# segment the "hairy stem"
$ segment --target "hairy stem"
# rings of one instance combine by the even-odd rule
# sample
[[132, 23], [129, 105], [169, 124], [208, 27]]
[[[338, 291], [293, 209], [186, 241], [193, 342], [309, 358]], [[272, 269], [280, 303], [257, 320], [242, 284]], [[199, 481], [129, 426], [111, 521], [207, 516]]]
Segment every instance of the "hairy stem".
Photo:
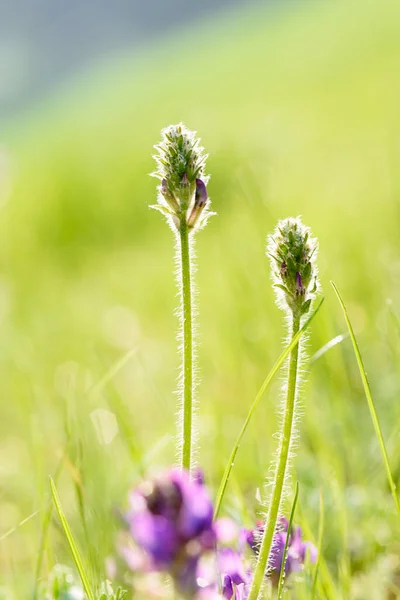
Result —
[[186, 223], [183, 219], [180, 228], [180, 243], [182, 298], [182, 315], [183, 351], [182, 355], [183, 361], [182, 369], [183, 379], [183, 396], [182, 401], [183, 415], [182, 424], [183, 430], [181, 467], [190, 471], [191, 467], [192, 447], [193, 411], [193, 322], [192, 299], [191, 270], [190, 244], [189, 239], [189, 231]]
[[[293, 431], [295, 409], [299, 352], [299, 343], [291, 351], [289, 363], [286, 401], [284, 409], [284, 415], [280, 437], [280, 444], [271, 497], [268, 509], [261, 545], [248, 600], [257, 600], [261, 589], [273, 543], [274, 535], [279, 514], [288, 467], [290, 449]], [[300, 315], [294, 315], [292, 325], [292, 340], [298, 332], [300, 327]]]

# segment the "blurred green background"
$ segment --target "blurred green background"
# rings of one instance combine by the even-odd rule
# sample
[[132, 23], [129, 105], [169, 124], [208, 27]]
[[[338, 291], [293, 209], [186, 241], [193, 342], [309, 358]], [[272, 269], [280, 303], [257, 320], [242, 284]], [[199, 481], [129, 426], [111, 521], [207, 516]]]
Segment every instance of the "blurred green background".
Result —
[[[119, 53], [59, 85], [51, 95], [1, 122], [0, 185], [0, 357], [1, 403], [0, 432], [0, 585], [7, 587], [7, 598], [29, 597], [33, 587], [43, 519], [49, 499], [47, 474], [54, 474], [64, 453], [68, 453], [58, 484], [64, 507], [93, 577], [104, 572], [104, 559], [113, 552], [117, 525], [112, 510], [124, 505], [127, 491], [144, 473], [170, 464], [174, 458], [177, 357], [173, 236], [160, 215], [148, 208], [156, 198], [152, 153], [161, 128], [179, 120], [198, 132], [208, 153], [209, 192], [216, 215], [197, 239], [199, 327], [198, 459], [215, 491], [235, 438], [254, 397], [282, 347], [284, 318], [275, 306], [264, 242], [279, 218], [300, 214], [320, 241], [319, 265], [325, 301], [307, 342], [311, 356], [346, 328], [329, 282], [333, 278], [344, 296], [360, 343], [396, 479], [400, 483], [400, 284], [400, 3], [396, 0], [333, 0], [329, 2], [301, 2], [228, 11], [179, 26], [135, 52]], [[350, 342], [347, 338], [305, 368], [304, 406], [294, 478], [301, 482], [298, 520], [315, 541], [318, 530], [320, 489], [325, 499], [324, 558], [320, 598], [366, 600], [400, 598], [400, 531]], [[256, 490], [262, 488], [275, 447], [280, 380], [276, 381], [264, 398], [239, 452], [223, 511], [249, 526], [259, 508]], [[72, 562], [63, 536], [54, 517], [42, 574], [57, 561]]]

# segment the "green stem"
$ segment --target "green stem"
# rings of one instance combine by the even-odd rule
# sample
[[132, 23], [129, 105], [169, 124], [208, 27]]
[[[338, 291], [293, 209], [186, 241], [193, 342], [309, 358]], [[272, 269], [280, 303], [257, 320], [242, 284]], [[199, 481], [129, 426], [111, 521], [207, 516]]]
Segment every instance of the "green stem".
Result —
[[191, 265], [190, 252], [189, 231], [185, 220], [182, 220], [180, 231], [180, 239], [182, 283], [182, 319], [183, 341], [183, 418], [182, 463], [182, 468], [186, 469], [190, 471], [191, 465], [192, 446], [193, 410], [193, 327], [191, 277]]
[[[286, 476], [288, 468], [289, 456], [294, 423], [295, 404], [296, 398], [297, 378], [299, 354], [299, 345], [297, 344], [291, 352], [290, 357], [288, 375], [288, 382], [286, 400], [284, 411], [284, 416], [280, 438], [280, 445], [278, 459], [275, 472], [271, 498], [266, 519], [265, 527], [253, 580], [249, 595], [247, 600], [257, 600], [262, 586], [270, 555], [281, 503]], [[292, 340], [297, 334], [300, 327], [300, 315], [294, 315], [292, 326]]]

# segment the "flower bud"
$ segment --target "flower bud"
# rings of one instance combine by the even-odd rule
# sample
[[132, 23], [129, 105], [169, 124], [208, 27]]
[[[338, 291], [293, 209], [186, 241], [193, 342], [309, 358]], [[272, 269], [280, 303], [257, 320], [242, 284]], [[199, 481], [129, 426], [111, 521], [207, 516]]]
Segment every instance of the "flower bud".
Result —
[[308, 312], [312, 301], [316, 295], [318, 288], [316, 257], [318, 245], [316, 239], [311, 237], [310, 229], [304, 226], [299, 217], [295, 218], [289, 218], [279, 222], [273, 234], [268, 237], [267, 252], [271, 260], [274, 285], [279, 303], [284, 308], [288, 306], [295, 315], [300, 316]]
[[204, 182], [201, 179], [197, 178], [196, 183], [195, 197], [194, 204], [189, 216], [187, 223], [189, 228], [193, 228], [196, 224], [205, 207], [208, 200], [208, 196], [206, 186]]

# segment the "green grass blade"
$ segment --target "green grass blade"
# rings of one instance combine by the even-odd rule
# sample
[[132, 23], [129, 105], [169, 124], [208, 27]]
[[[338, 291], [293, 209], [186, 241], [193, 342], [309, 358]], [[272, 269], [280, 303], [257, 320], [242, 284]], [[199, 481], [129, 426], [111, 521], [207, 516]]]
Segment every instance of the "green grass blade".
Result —
[[396, 490], [396, 486], [391, 471], [387, 452], [380, 425], [378, 417], [372, 396], [369, 383], [358, 345], [345, 305], [339, 292], [334, 282], [331, 280], [331, 284], [336, 294], [342, 309], [349, 332], [358, 365], [372, 420], [375, 431], [380, 447], [387, 476], [388, 481], [393, 497], [398, 514], [400, 517], [400, 502]]
[[311, 596], [311, 600], [314, 600], [316, 597], [316, 589], [321, 558], [322, 547], [322, 543], [324, 530], [324, 502], [322, 490], [320, 492], [320, 508], [319, 529], [318, 536], [317, 559], [314, 574], [312, 588]]
[[94, 596], [87, 576], [77, 547], [73, 538], [72, 534], [61, 505], [56, 487], [52, 478], [50, 476], [50, 486], [52, 495], [58, 515], [72, 554], [79, 574], [86, 594], [89, 600], [94, 600]]
[[299, 488], [298, 482], [296, 482], [296, 486], [294, 499], [292, 505], [288, 526], [287, 534], [285, 543], [279, 580], [277, 596], [277, 600], [281, 600], [283, 592], [284, 581], [285, 577], [285, 565], [287, 556], [290, 534], [292, 527], [293, 520], [297, 502], [298, 498]]
[[24, 525], [39, 514], [41, 510], [37, 510], [32, 513], [21, 521], [15, 526], [10, 529], [3, 534], [2, 534], [0, 538], [0, 542], [4, 541], [5, 540], [10, 536], [16, 532], [20, 527]]
[[264, 381], [255, 399], [252, 404], [239, 434], [237, 438], [225, 469], [217, 494], [215, 507], [214, 518], [217, 518], [220, 510], [229, 479], [240, 444], [255, 410], [268, 386], [275, 375], [279, 370], [291, 351], [297, 344], [318, 312], [325, 298], [322, 298], [316, 309], [310, 316], [290, 343], [281, 354]]
[[[40, 543], [36, 565], [35, 574], [34, 599], [36, 599], [38, 595], [39, 580], [42, 568], [44, 555], [48, 538], [48, 534], [52, 516], [53, 508], [53, 503], [50, 497], [47, 509], [44, 516], [42, 524], [42, 530]], [[54, 476], [54, 480], [57, 482], [59, 476], [62, 470], [63, 465], [65, 457], [66, 449], [58, 463]]]

